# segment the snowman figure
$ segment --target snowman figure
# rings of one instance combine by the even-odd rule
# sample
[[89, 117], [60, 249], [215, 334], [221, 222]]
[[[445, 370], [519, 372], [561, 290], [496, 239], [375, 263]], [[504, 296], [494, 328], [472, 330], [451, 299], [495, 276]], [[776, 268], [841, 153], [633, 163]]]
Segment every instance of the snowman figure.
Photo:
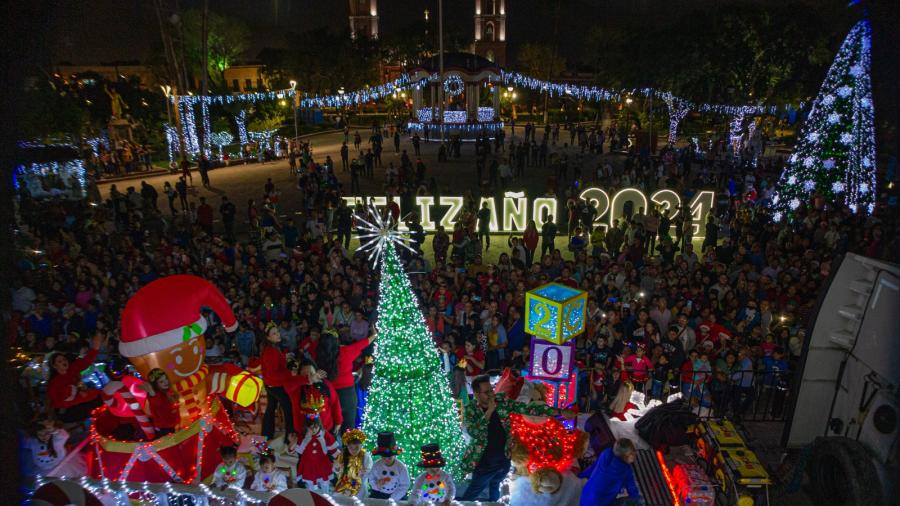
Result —
[[432, 503], [442, 506], [449, 506], [455, 495], [455, 485], [451, 476], [442, 469], [446, 464], [438, 444], [428, 444], [421, 447], [421, 460], [416, 466], [425, 469], [417, 478], [412, 489], [415, 495], [413, 499], [416, 505]]
[[402, 462], [395, 458], [403, 451], [396, 445], [395, 436], [392, 432], [382, 432], [377, 435], [377, 446], [372, 454], [381, 457], [373, 466], [365, 478], [370, 490], [369, 497], [377, 499], [386, 499], [401, 500], [406, 497], [410, 484], [410, 480], [407, 468]]

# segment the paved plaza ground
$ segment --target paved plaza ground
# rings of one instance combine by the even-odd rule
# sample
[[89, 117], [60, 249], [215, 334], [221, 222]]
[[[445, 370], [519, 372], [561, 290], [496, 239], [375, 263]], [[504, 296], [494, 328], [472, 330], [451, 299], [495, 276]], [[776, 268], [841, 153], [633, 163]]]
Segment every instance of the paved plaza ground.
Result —
[[[291, 175], [287, 158], [262, 164], [256, 163], [219, 168], [210, 171], [211, 189], [201, 187], [199, 173], [193, 171], [194, 187], [190, 189], [189, 200], [197, 201], [202, 195], [217, 210], [222, 195], [226, 195], [238, 208], [236, 231], [240, 237], [247, 230], [246, 207], [248, 199], [252, 198], [261, 206], [265, 183], [270, 177], [279, 191], [278, 213], [281, 219], [300, 214], [302, 207], [296, 187], [296, 175]], [[479, 191], [475, 161], [475, 145], [470, 142], [463, 142], [460, 158], [438, 163], [438, 142], [421, 143], [421, 158], [427, 167], [426, 178], [435, 177], [441, 195], [464, 195], [468, 190], [477, 196]], [[411, 141], [407, 136], [401, 139], [400, 153], [395, 152], [392, 141], [385, 142], [382, 157], [382, 167], [376, 168], [372, 178], [360, 177], [361, 196], [385, 195], [386, 169], [390, 163], [399, 168], [402, 150], [406, 150], [414, 165], [416, 159]], [[322, 163], [328, 155], [335, 161], [335, 172], [345, 189], [350, 188], [350, 174], [341, 170], [340, 153], [343, 135], [340, 131], [310, 136], [305, 139], [311, 143], [315, 160]], [[529, 198], [542, 195], [545, 191], [552, 171], [549, 167], [526, 167], [524, 177], [515, 179], [509, 187], [498, 189], [498, 198], [505, 191], [525, 191]], [[107, 199], [112, 183], [124, 194], [126, 187], [133, 186], [139, 191], [141, 179], [146, 181], [160, 191], [159, 206], [164, 213], [168, 213], [165, 197], [161, 190], [165, 181], [176, 184], [178, 174], [152, 175], [145, 177], [135, 174], [134, 178], [100, 183], [100, 194]], [[593, 155], [585, 152], [582, 172], [589, 182], [598, 164], [608, 161], [615, 166], [621, 165], [626, 157], [621, 154]], [[505, 234], [498, 234], [493, 241], [494, 246], [486, 254], [485, 261], [495, 261], [501, 252], [508, 251]], [[565, 251], [566, 240], [564, 228], [561, 224], [561, 237], [557, 239], [557, 246]], [[517, 126], [515, 132], [517, 141], [522, 139], [524, 128]], [[364, 140], [368, 138], [370, 129], [358, 129]], [[508, 126], [506, 141], [508, 145], [514, 134]], [[423, 247], [430, 259], [430, 238]], [[353, 147], [351, 134], [350, 151], [351, 160], [357, 152]], [[561, 131], [560, 138], [568, 141], [568, 132]], [[572, 157], [581, 148], [568, 148]], [[363, 155], [369, 144], [362, 142]], [[216, 211], [216, 227], [221, 227]], [[498, 156], [507, 156], [503, 151]]]

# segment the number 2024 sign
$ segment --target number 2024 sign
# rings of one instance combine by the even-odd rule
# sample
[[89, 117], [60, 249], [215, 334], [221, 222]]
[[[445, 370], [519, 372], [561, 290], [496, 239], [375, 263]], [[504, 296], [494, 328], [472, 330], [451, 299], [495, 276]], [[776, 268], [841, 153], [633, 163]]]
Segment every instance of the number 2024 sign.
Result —
[[573, 369], [575, 360], [575, 340], [562, 344], [558, 344], [532, 337], [531, 346], [531, 363], [529, 369], [529, 376], [537, 379], [553, 381], [564, 381], [568, 379]]

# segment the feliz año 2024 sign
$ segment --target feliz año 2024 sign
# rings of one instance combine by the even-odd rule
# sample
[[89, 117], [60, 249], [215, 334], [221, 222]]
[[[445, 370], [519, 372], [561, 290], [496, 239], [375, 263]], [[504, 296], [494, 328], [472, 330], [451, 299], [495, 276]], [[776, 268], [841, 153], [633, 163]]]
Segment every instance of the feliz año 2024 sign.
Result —
[[[641, 190], [634, 188], [622, 188], [611, 195], [601, 188], [592, 187], [584, 190], [579, 195], [581, 199], [594, 207], [596, 211], [594, 225], [606, 229], [625, 215], [626, 206], [630, 203], [632, 214], [645, 213], [654, 208], [668, 212], [674, 224], [680, 218], [682, 199], [675, 190], [661, 188], [648, 196]], [[481, 197], [477, 209], [486, 204], [490, 212], [490, 231], [498, 233], [523, 233], [529, 221], [533, 219], [539, 231], [547, 216], [559, 223], [560, 204], [556, 197], [539, 197], [528, 200], [523, 192], [506, 192], [499, 204], [495, 197]], [[415, 201], [416, 209], [401, 209], [401, 217], [415, 211], [424, 230], [433, 232], [439, 224], [451, 232], [464, 206], [464, 196], [440, 196], [437, 202], [434, 196], [416, 196]], [[707, 190], [696, 192], [685, 207], [690, 214], [694, 237], [703, 237], [707, 218], [715, 203], [715, 192]], [[343, 197], [351, 207], [361, 203], [384, 207], [389, 200], [384, 196], [372, 197]], [[401, 204], [397, 197], [392, 197], [397, 204]], [[401, 223], [400, 229], [407, 228], [405, 223]]]

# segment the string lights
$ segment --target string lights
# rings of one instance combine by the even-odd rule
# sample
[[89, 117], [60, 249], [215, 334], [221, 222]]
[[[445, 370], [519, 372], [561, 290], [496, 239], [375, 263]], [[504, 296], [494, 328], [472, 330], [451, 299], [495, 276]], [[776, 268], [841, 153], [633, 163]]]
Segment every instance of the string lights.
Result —
[[[457, 123], [447, 127], [450, 132], [457, 131], [461, 133], [470, 134], [491, 133], [501, 129], [505, 126], [503, 122], [492, 122], [484, 123], [480, 122], [478, 123]], [[410, 130], [421, 133], [426, 125], [420, 122], [409, 122], [407, 125]]]
[[223, 150], [224, 146], [232, 143], [234, 139], [233, 135], [227, 131], [222, 131], [211, 134], [210, 139], [210, 143], [218, 147], [220, 159], [223, 155]]
[[247, 133], [246, 124], [246, 112], [242, 109], [235, 117], [235, 122], [237, 126], [239, 142], [243, 145], [245, 145], [249, 142]]
[[[619, 101], [626, 95], [654, 96], [663, 99], [667, 96], [672, 95], [670, 92], [647, 88], [627, 89], [617, 90], [593, 86], [577, 85], [562, 83], [554, 83], [522, 75], [516, 72], [510, 72], [501, 70], [501, 81], [505, 83], [534, 90], [544, 91], [553, 96], [570, 95], [577, 99], [588, 101]], [[690, 110], [732, 115], [740, 112], [757, 115], [764, 114], [774, 114], [779, 111], [779, 106], [771, 105], [752, 105], [702, 104], [693, 103], [684, 99], [672, 96]], [[805, 105], [801, 102], [798, 106], [789, 105], [783, 106], [785, 110], [799, 109]]]
[[208, 159], [210, 155], [211, 135], [211, 129], [209, 116], [208, 103], [203, 101], [201, 104], [201, 116], [204, 136], [203, 137], [203, 150]]
[[876, 188], [874, 114], [870, 74], [871, 56], [871, 28], [868, 20], [862, 20], [855, 25], [842, 44], [815, 100], [800, 136], [798, 144], [776, 186], [777, 192], [772, 201], [774, 220], [779, 221], [792, 215], [802, 201], [809, 201], [813, 194], [819, 195], [828, 203], [842, 198], [854, 213], [860, 210], [873, 211]]
[[730, 123], [730, 135], [729, 140], [732, 152], [735, 156], [740, 152], [741, 148], [742, 134], [744, 118], [744, 112], [738, 112], [734, 114]]
[[668, 92], [661, 93], [663, 99], [668, 107], [670, 124], [668, 136], [668, 142], [672, 144], [676, 143], [678, 126], [690, 110], [690, 105]]
[[181, 149], [180, 142], [180, 138], [176, 128], [167, 123], [163, 125], [167, 143], [167, 149], [170, 165], [175, 162]]
[[465, 84], [461, 77], [457, 75], [449, 75], [444, 79], [443, 86], [444, 91], [449, 95], [454, 97], [458, 96], [462, 94], [465, 88]]
[[[56, 192], [60, 193], [71, 192], [77, 196], [81, 196], [81, 192], [86, 186], [86, 172], [81, 158], [60, 162], [56, 161], [24, 164], [18, 165], [15, 170], [13, 180], [14, 187], [17, 192], [24, 186], [33, 195]], [[50, 190], [45, 190], [45, 185]]]
[[186, 151], [195, 156], [199, 151], [198, 140], [196, 134], [196, 126], [193, 108], [191, 102], [187, 101], [180, 102], [182, 123], [184, 139]]
[[[363, 431], [368, 434], [390, 431], [394, 432], [399, 446], [406, 450], [398, 456], [407, 466], [416, 466], [416, 452], [408, 450], [436, 442], [441, 448], [447, 463], [446, 471], [457, 480], [461, 478], [460, 462], [466, 445], [461, 428], [458, 410], [443, 372], [422, 312], [415, 299], [410, 282], [400, 263], [395, 245], [401, 242], [397, 233], [388, 226], [380, 228], [377, 238], [369, 238], [370, 243], [379, 242], [383, 255], [379, 293], [378, 319], [376, 324], [378, 337], [375, 343], [373, 378], [364, 413]], [[380, 247], [373, 244], [372, 249]]]
[[552, 468], [562, 473], [568, 470], [576, 457], [575, 452], [579, 436], [575, 431], [568, 430], [556, 418], [549, 418], [541, 424], [532, 423], [519, 414], [511, 414], [510, 419], [510, 434], [519, 440], [528, 449], [529, 457], [527, 465], [529, 473], [544, 468]]
[[495, 109], [492, 107], [478, 107], [477, 112], [477, 121], [480, 123], [492, 122], [496, 119]]

